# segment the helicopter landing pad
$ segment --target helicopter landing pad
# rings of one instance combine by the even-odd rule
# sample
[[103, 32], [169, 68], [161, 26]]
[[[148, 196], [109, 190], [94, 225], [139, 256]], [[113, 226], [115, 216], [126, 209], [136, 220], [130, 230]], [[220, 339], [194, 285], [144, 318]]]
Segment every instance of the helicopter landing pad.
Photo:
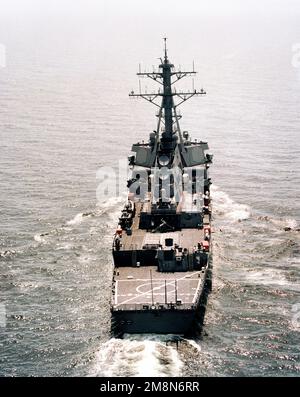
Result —
[[133, 309], [137, 305], [163, 305], [179, 303], [183, 305], [193, 305], [201, 289], [203, 279], [201, 271], [166, 273], [158, 272], [156, 267], [148, 266], [142, 267], [119, 267], [115, 276], [114, 293], [114, 300], [113, 304], [114, 308], [123, 309]]

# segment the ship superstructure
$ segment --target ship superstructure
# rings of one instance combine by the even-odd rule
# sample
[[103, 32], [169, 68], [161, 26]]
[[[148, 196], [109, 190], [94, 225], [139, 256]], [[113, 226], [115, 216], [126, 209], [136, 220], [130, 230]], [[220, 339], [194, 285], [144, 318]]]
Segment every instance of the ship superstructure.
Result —
[[139, 71], [138, 76], [151, 78], [161, 86], [156, 93], [131, 92], [129, 97], [141, 97], [158, 107], [158, 121], [156, 130], [151, 133], [148, 142], [137, 143], [132, 146], [133, 155], [128, 158], [131, 176], [128, 182], [128, 200], [119, 219], [119, 224], [113, 240], [114, 273], [112, 287], [112, 332], [117, 335], [125, 333], [171, 333], [182, 334], [193, 333], [201, 328], [207, 294], [211, 287], [211, 272], [212, 260], [210, 179], [207, 174], [213, 156], [207, 153], [208, 143], [191, 139], [187, 131], [182, 132], [180, 128], [178, 107], [192, 97], [205, 95], [205, 90], [176, 91], [175, 83], [187, 76], [195, 75], [194, 66], [191, 71], [175, 70], [174, 65], [169, 61], [165, 38], [164, 56], [157, 70], [150, 73]]

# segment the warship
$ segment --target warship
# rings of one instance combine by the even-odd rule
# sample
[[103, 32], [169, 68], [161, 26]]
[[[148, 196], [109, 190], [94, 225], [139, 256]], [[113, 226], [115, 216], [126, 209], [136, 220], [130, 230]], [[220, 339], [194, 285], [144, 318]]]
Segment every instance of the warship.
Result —
[[149, 78], [159, 84], [160, 88], [155, 92], [142, 92], [141, 87], [138, 94], [131, 90], [130, 97], [141, 97], [158, 108], [156, 130], [150, 133], [148, 142], [133, 143], [132, 154], [128, 158], [130, 174], [127, 184], [128, 190], [128, 199], [121, 213], [113, 241], [112, 251], [114, 264], [112, 284], [111, 315], [111, 330], [113, 335], [120, 337], [125, 333], [151, 333], [183, 335], [187, 336], [199, 333], [202, 329], [207, 297], [211, 289], [212, 269], [212, 237], [211, 220], [212, 206], [210, 194], [211, 180], [208, 176], [208, 170], [212, 161], [212, 155], [207, 153], [208, 147], [207, 142], [192, 140], [188, 131], [181, 131], [179, 121], [182, 117], [178, 110], [180, 105], [195, 96], [203, 96], [207, 93], [202, 89], [198, 91], [194, 89], [183, 91], [177, 91], [174, 85], [183, 78], [195, 75], [194, 64], [190, 71], [177, 70], [169, 60], [167, 46], [165, 37], [164, 42], [164, 54], [157, 69], [152, 72], [138, 72], [137, 76]]

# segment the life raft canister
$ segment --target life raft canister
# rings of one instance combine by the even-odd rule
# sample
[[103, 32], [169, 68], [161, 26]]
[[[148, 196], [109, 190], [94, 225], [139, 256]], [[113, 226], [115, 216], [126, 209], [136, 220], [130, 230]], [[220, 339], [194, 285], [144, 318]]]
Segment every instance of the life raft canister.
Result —
[[207, 241], [202, 241], [202, 243], [201, 243], [204, 250], [204, 251], [208, 252], [206, 251], [209, 251], [209, 242]]
[[204, 235], [207, 231], [210, 235], [211, 231], [211, 227], [209, 226], [205, 226], [204, 229]]
[[122, 235], [122, 231], [123, 231], [121, 227], [118, 227], [116, 230], [116, 234], [121, 236]]

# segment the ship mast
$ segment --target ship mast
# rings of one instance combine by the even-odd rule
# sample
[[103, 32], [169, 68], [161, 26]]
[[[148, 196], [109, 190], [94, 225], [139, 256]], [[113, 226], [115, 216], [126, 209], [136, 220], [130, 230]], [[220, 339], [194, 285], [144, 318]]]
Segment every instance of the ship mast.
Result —
[[165, 128], [165, 132], [162, 133], [161, 142], [161, 149], [165, 154], [169, 154], [172, 150], [174, 145], [173, 132], [173, 113], [174, 103], [172, 95], [171, 80], [172, 73], [171, 71], [174, 66], [168, 61], [166, 42], [166, 38], [164, 38], [165, 44], [165, 51], [164, 60], [159, 67], [162, 69], [163, 90], [162, 107], [164, 111]]
[[[193, 88], [192, 91], [182, 92], [177, 93], [175, 89], [173, 91], [171, 86], [186, 76], [195, 75], [194, 66], [192, 71], [185, 71], [175, 70], [173, 64], [168, 60], [167, 38], [164, 38], [164, 59], [160, 58], [162, 63], [159, 66], [159, 71], [147, 72], [140, 72], [136, 74], [140, 77], [147, 77], [162, 85], [163, 89], [162, 92], [159, 88], [158, 92], [154, 93], [140, 92], [137, 94], [133, 91], [128, 95], [131, 97], [141, 97], [159, 108], [157, 133], [160, 138], [159, 153], [168, 157], [171, 162], [178, 139], [176, 132], [178, 132], [181, 143], [182, 139], [179, 123], [181, 116], [177, 114], [177, 107], [194, 96], [203, 95], [207, 93], [202, 89], [199, 91]], [[164, 129], [160, 135], [162, 121], [164, 125]], [[178, 103], [175, 103], [174, 98], [178, 99]], [[183, 145], [181, 150], [184, 150]], [[176, 128], [173, 127], [175, 123]], [[161, 99], [159, 103], [157, 102]]]

